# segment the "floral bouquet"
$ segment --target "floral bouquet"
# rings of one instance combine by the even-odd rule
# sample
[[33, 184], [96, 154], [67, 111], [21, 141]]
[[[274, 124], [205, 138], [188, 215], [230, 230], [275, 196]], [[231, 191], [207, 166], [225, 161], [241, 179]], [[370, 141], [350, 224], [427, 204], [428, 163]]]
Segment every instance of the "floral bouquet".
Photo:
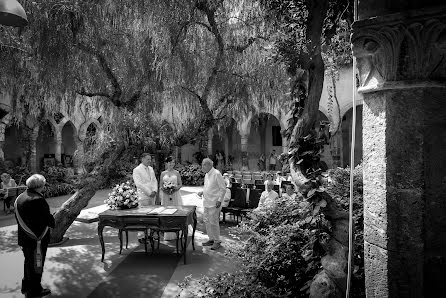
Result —
[[121, 184], [117, 184], [112, 190], [112, 192], [108, 194], [108, 198], [104, 202], [112, 209], [125, 209], [134, 208], [138, 206], [138, 196], [136, 190], [130, 183], [130, 181]]
[[176, 189], [176, 185], [174, 183], [170, 182], [164, 182], [162, 187], [163, 191], [167, 193], [168, 194], [172, 194]]

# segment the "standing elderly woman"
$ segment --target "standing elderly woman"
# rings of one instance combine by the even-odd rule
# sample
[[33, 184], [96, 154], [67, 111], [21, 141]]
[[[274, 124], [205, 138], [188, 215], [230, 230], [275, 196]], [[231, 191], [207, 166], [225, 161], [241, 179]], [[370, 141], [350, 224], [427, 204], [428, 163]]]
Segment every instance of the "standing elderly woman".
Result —
[[6, 207], [6, 213], [12, 213], [13, 211], [13, 206], [11, 209], [11, 202], [14, 197], [14, 195], [13, 194], [8, 192], [8, 188], [15, 187], [17, 186], [15, 180], [11, 178], [11, 177], [8, 173], [4, 173], [0, 175], [1, 179], [1, 188], [0, 193], [3, 194]]
[[22, 293], [26, 294], [26, 297], [40, 297], [45, 296], [51, 293], [50, 289], [42, 288], [41, 281], [47, 249], [50, 238], [50, 234], [49, 227], [55, 228], [55, 221], [48, 204], [45, 200], [42, 194], [47, 180], [41, 174], [34, 174], [26, 180], [27, 190], [18, 196], [15, 202], [15, 213], [18, 224], [18, 245], [22, 247], [23, 253], [25, 258], [24, 263], [24, 277], [22, 281]]

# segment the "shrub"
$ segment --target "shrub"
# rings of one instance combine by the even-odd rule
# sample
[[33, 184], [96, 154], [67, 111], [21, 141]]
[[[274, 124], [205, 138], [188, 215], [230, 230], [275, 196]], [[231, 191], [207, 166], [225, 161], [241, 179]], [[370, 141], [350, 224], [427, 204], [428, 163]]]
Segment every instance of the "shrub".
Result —
[[[325, 254], [331, 228], [329, 223], [321, 212], [317, 212], [319, 206], [304, 201], [279, 198], [273, 206], [249, 213], [249, 218], [242, 221], [240, 225], [229, 229], [234, 236], [241, 240], [233, 246], [227, 248], [227, 252], [232, 260], [237, 263], [239, 269], [232, 273], [224, 273], [209, 277], [203, 277], [198, 281], [201, 287], [192, 291], [196, 297], [308, 297], [308, 290], [313, 278], [321, 269], [321, 257]], [[356, 231], [355, 238], [354, 271], [351, 297], [364, 297], [364, 281], [362, 199], [362, 169], [360, 165], [354, 171], [355, 192], [354, 197], [354, 216]], [[326, 184], [327, 193], [340, 202], [343, 207], [348, 211], [349, 183], [348, 169], [338, 168], [329, 172], [329, 178]], [[189, 278], [179, 285], [184, 289], [189, 284]]]
[[57, 166], [53, 166], [51, 167], [44, 167], [44, 170], [40, 172], [46, 179], [47, 183], [44, 193], [44, 197], [52, 197], [70, 194], [75, 192], [75, 184], [74, 180], [75, 178], [72, 174], [72, 170], [68, 168]]
[[204, 181], [204, 177], [205, 175], [202, 171], [200, 165], [196, 164], [191, 164], [193, 165], [178, 165], [175, 167], [179, 172], [181, 176], [183, 185], [195, 186], [196, 185], [203, 185]]

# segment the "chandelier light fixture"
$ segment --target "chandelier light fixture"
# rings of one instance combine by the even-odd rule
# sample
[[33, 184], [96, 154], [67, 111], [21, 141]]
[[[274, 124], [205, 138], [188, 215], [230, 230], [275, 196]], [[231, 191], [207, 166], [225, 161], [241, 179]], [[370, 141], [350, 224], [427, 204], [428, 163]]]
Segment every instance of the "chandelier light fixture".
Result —
[[15, 0], [0, 0], [0, 24], [3, 25], [17, 27], [22, 27], [27, 25], [28, 23], [27, 17], [25, 11], [20, 3]]

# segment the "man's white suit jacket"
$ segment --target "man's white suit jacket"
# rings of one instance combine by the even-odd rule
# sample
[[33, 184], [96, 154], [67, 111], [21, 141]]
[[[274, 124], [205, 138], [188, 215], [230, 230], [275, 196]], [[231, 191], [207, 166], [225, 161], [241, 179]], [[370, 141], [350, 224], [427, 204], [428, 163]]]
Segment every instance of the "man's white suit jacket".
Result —
[[157, 191], [158, 187], [158, 183], [153, 169], [151, 166], [146, 167], [145, 165], [141, 163], [133, 170], [133, 179], [135, 184], [137, 188], [138, 195], [140, 199], [149, 199], [150, 194], [154, 191]]

